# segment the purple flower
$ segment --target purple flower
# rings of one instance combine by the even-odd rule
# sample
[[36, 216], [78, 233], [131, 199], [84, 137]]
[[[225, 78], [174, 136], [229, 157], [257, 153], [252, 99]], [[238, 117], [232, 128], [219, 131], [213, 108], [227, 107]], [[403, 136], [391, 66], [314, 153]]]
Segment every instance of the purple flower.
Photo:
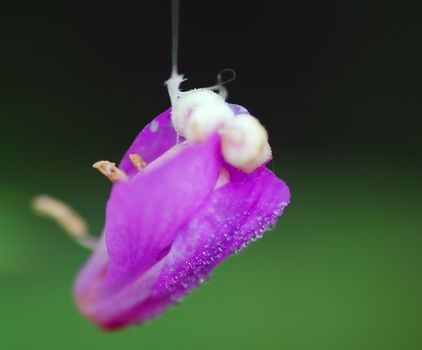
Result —
[[[285, 183], [264, 166], [271, 157], [265, 131], [256, 120], [250, 119], [246, 110], [240, 106], [207, 102], [198, 104], [196, 100], [186, 96], [179, 104], [159, 115], [141, 131], [113, 173], [116, 177], [107, 206], [104, 232], [91, 257], [77, 276], [74, 291], [76, 303], [83, 314], [103, 329], [113, 329], [132, 324], [141, 323], [158, 315], [200, 284], [221, 261], [234, 252], [238, 251], [275, 224], [290, 199], [289, 190]], [[262, 128], [265, 144], [253, 144], [260, 137]], [[221, 116], [226, 113], [231, 117], [207, 117], [213, 113]], [[252, 135], [250, 142], [245, 135]]]

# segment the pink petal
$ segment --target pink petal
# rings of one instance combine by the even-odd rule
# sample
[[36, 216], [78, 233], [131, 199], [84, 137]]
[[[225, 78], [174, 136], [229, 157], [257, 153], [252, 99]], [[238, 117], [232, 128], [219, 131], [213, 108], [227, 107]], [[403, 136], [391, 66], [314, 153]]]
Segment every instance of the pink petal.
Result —
[[136, 323], [145, 321], [159, 314], [194, 288], [226, 257], [234, 252], [239, 250], [256, 237], [260, 236], [275, 223], [290, 200], [290, 193], [287, 185], [267, 169], [262, 167], [241, 182], [232, 182], [216, 190], [205, 204], [189, 222], [179, 229], [177, 237], [168, 255], [164, 260], [164, 266], [149, 298], [114, 318], [109, 320], [107, 327], [114, 328], [130, 323]]
[[108, 250], [110, 262], [108, 278], [116, 286], [116, 279], [126, 278], [133, 274], [137, 275], [160, 260], [168, 252], [180, 225], [187, 220], [210, 194], [216, 182], [221, 164], [221, 157], [219, 153], [219, 139], [216, 135], [200, 145], [181, 145], [178, 151], [170, 155], [165, 154], [150, 165], [128, 182], [123, 182], [115, 185], [107, 206], [105, 231], [106, 243]]
[[[105, 233], [105, 240], [108, 253], [108, 266], [106, 272], [97, 267], [107, 261], [104, 254], [96, 252], [94, 257], [82, 271], [77, 281], [75, 291], [78, 304], [84, 314], [101, 324], [147, 297], [160, 271], [156, 264], [168, 253], [181, 225], [188, 221], [211, 193], [216, 183], [221, 165], [219, 137], [213, 136], [203, 143], [196, 145], [179, 145], [177, 151], [172, 150], [157, 159], [141, 172], [127, 182], [118, 183], [114, 187], [107, 206]], [[89, 277], [93, 278], [89, 286]]]
[[136, 174], [137, 170], [133, 165], [129, 157], [130, 154], [139, 154], [145, 162], [150, 163], [156, 159], [176, 144], [177, 140], [177, 135], [172, 125], [170, 117], [171, 117], [171, 109], [168, 109], [148, 123], [145, 127], [138, 135], [123, 157], [118, 167], [123, 170], [127, 175], [132, 176]]

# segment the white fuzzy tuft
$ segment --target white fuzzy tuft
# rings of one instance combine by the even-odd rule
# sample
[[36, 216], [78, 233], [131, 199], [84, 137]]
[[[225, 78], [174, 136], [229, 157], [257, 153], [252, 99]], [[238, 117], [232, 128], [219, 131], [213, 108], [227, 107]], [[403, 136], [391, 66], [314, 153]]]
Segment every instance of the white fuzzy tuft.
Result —
[[173, 105], [172, 116], [172, 122], [174, 127], [176, 131], [179, 135], [186, 136], [186, 132], [189, 121], [192, 113], [195, 109], [201, 105], [206, 104], [225, 104], [225, 101], [219, 95], [214, 92], [210, 90], [202, 89], [196, 89], [186, 92], [182, 92], [176, 103]]
[[186, 136], [188, 140], [197, 141], [205, 140], [209, 136], [234, 120], [234, 113], [226, 103], [216, 103], [210, 102], [201, 104], [192, 111], [186, 130]]

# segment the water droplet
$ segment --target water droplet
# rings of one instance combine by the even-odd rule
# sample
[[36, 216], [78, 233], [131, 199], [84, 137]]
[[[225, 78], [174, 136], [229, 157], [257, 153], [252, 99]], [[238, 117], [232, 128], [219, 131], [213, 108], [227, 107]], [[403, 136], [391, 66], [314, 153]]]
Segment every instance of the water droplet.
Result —
[[150, 129], [152, 132], [156, 132], [157, 131], [159, 127], [159, 123], [155, 120], [153, 120], [150, 125]]

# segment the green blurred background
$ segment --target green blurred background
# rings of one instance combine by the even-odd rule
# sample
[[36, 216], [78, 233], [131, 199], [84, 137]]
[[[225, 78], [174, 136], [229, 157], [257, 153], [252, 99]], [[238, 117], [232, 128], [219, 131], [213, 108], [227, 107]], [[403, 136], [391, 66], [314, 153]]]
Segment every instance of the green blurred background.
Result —
[[267, 125], [275, 155], [274, 170], [291, 186], [292, 200], [276, 229], [238, 255], [221, 264], [209, 282], [159, 318], [143, 326], [108, 334], [100, 331], [79, 315], [71, 299], [72, 280], [89, 253], [77, 246], [54, 225], [31, 214], [29, 200], [37, 193], [48, 193], [67, 201], [86, 217], [93, 232], [101, 232], [110, 184], [90, 167], [98, 159], [117, 161], [142, 127], [170, 104], [163, 85], [170, 71], [170, 3], [105, 2], [80, 6], [73, 2], [44, 2], [10, 5], [2, 10], [1, 41], [0, 153], [3, 165], [0, 175], [0, 349], [63, 349], [114, 348], [165, 349], [417, 349], [422, 349], [422, 283], [421, 180], [420, 37], [418, 11], [402, 5], [365, 1], [343, 2], [287, 1], [283, 2], [211, 1], [182, 1], [180, 69], [189, 79], [186, 88], [212, 85], [219, 68], [235, 68], [239, 78], [229, 86], [230, 101], [246, 106]]

